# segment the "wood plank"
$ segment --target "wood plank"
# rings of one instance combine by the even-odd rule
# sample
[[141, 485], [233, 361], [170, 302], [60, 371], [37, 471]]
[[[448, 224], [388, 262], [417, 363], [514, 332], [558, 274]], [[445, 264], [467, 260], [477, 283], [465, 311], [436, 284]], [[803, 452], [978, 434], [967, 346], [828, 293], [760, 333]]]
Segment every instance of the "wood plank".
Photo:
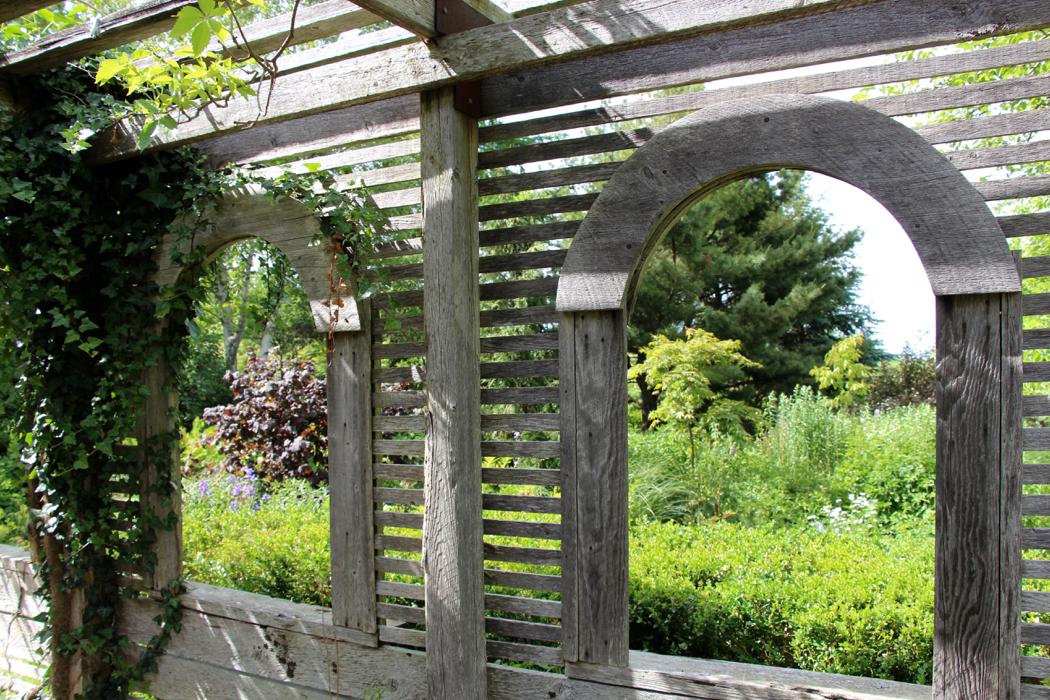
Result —
[[422, 562], [415, 560], [381, 556], [375, 556], [375, 570], [381, 572], [398, 574], [423, 578], [424, 572]]
[[505, 468], [483, 468], [483, 483], [494, 484], [561, 486], [561, 471], [557, 469], [520, 469], [503, 467]]
[[422, 415], [417, 416], [374, 416], [372, 420], [372, 429], [377, 432], [391, 433], [398, 432], [422, 432], [424, 429], [424, 419]]
[[[486, 561], [494, 561], [554, 567], [560, 567], [562, 563], [562, 555], [560, 550], [528, 547], [519, 547], [503, 545], [496, 545], [485, 543], [484, 557]], [[489, 605], [486, 600], [486, 609], [492, 609]]]
[[615, 173], [621, 163], [613, 162], [546, 170], [498, 177], [484, 178], [479, 181], [479, 195], [483, 197], [488, 195], [512, 193], [545, 188], [562, 187], [568, 185], [606, 181]]
[[484, 493], [482, 498], [484, 510], [536, 513], [552, 513], [556, 514], [561, 512], [561, 499], [556, 497], [548, 497]]
[[627, 490], [626, 341], [624, 313], [618, 310], [562, 315], [562, 325], [572, 329], [572, 342], [565, 345], [559, 356], [574, 355], [559, 383], [573, 387], [565, 393], [573, 403], [562, 408], [563, 424], [563, 525], [565, 529], [565, 569], [572, 569], [562, 601], [575, 613], [563, 622], [566, 628], [565, 660], [624, 667], [628, 662], [628, 551]]
[[1027, 684], [1023, 684], [1021, 690], [1021, 696], [1022, 700], [1050, 700], [1050, 689], [1042, 686], [1038, 686]]
[[1050, 528], [1023, 528], [1021, 532], [1021, 545], [1022, 549], [1050, 549]]
[[484, 572], [484, 582], [486, 586], [493, 586], [526, 590], [550, 592], [562, 592], [561, 577], [557, 576], [490, 569], [486, 568]]
[[1022, 258], [1021, 273], [1022, 279], [1029, 279], [1050, 276], [1050, 256], [1036, 256], [1038, 257]]
[[374, 24], [381, 19], [374, 14], [358, 9], [342, 0], [331, 0], [316, 5], [299, 7], [294, 18], [294, 28], [289, 39], [289, 28], [293, 26], [292, 17], [290, 13], [257, 22], [244, 27], [244, 36], [236, 36], [238, 46], [225, 48], [214, 41], [207, 49], [234, 60], [246, 60], [249, 53], [242, 48], [246, 43], [255, 53], [262, 54], [278, 50], [287, 41], [287, 46], [295, 46], [337, 35], [343, 32]]
[[1044, 141], [1038, 141], [1030, 143], [978, 148], [964, 149], [944, 153], [946, 157], [961, 170], [965, 170], [1042, 162], [1050, 160], [1050, 142]]
[[[490, 378], [521, 378], [554, 377], [558, 376], [558, 360], [540, 360], [538, 361], [521, 361], [482, 363], [480, 367], [480, 375], [482, 379]], [[398, 382], [426, 382], [426, 367], [417, 366], [375, 369], [374, 376], [376, 381], [389, 383]]]
[[[368, 256], [371, 260], [385, 259], [393, 257], [399, 257], [407, 255], [418, 255], [422, 253], [422, 238], [412, 238], [393, 241], [377, 246], [374, 252]], [[417, 168], [419, 164], [410, 164]], [[373, 297], [373, 301], [377, 300]]]
[[934, 697], [950, 700], [998, 696], [1000, 689], [1000, 640], [1003, 633], [1000, 617], [1001, 573], [999, 566], [1001, 547], [1000, 500], [1003, 486], [1000, 468], [988, 469], [989, 464], [1001, 465], [1002, 369], [1003, 336], [1001, 294], [937, 297], [937, 354], [938, 358], [937, 407], [936, 551], [935, 566], [935, 665], [943, 670], [934, 676]]
[[[913, 129], [921, 136], [931, 143], [938, 144], [974, 139], [979, 139], [1027, 133], [1050, 129], [1050, 109], [1034, 109], [1027, 111], [976, 117], [924, 125]], [[1015, 46], [1027, 47], [1027, 43]], [[1046, 48], [1046, 42], [1039, 42]]]
[[486, 617], [486, 633], [495, 634], [506, 637], [556, 643], [560, 643], [562, 638], [562, 631], [560, 626], [547, 624], [497, 618]]
[[400, 622], [406, 622], [418, 624], [424, 624], [425, 620], [425, 608], [383, 603], [377, 603], [377, 614], [388, 620], [396, 620]]
[[547, 142], [479, 153], [479, 166], [482, 170], [597, 154], [638, 148], [651, 139], [661, 128], [642, 128]]
[[385, 511], [375, 510], [373, 516], [376, 526], [381, 527], [394, 527], [398, 528], [423, 530], [423, 515], [414, 513], [403, 513], [391, 511]]
[[560, 446], [558, 441], [533, 441], [514, 440], [510, 441], [482, 441], [482, 457], [544, 458], [558, 458], [560, 454]]
[[426, 352], [424, 344], [418, 343], [384, 343], [380, 344], [373, 344], [372, 349], [374, 359], [404, 359], [408, 358], [425, 357]]
[[[1020, 570], [1021, 552], [1020, 540], [1022, 524], [1023, 460], [1021, 430], [1023, 423], [1022, 333], [1021, 293], [1001, 294], [1001, 368], [1000, 399], [1001, 405], [1000, 430], [1001, 449], [1000, 460], [999, 544], [1000, 548], [998, 565], [999, 583], [999, 691], [1001, 700], [1020, 700], [1020, 669], [1021, 661], [1020, 624], [1022, 613], [1020, 593], [1022, 586]], [[1020, 252], [1014, 251], [1015, 260], [1020, 262]]]
[[561, 540], [561, 525], [556, 523], [531, 522], [491, 519], [483, 520], [484, 534], [489, 535], [515, 537], [534, 539], [540, 539]]
[[1050, 348], [1050, 329], [1026, 329], [1022, 331], [1023, 341], [1023, 346], [1025, 350], [1038, 349], [1046, 349]]
[[1042, 213], [1027, 214], [997, 217], [997, 220], [1006, 237], [1009, 238], [1050, 233], [1050, 212], [1040, 212]]
[[486, 594], [485, 601], [487, 610], [504, 612], [556, 619], [560, 619], [561, 609], [561, 603], [557, 601], [535, 598], [526, 598], [496, 594]]
[[490, 255], [481, 257], [479, 261], [479, 273], [493, 273], [506, 271], [527, 270], [562, 266], [568, 249], [553, 250], [503, 255]]
[[426, 373], [424, 366], [403, 366], [399, 367], [379, 368], [374, 370], [374, 377], [376, 382], [387, 383], [396, 383], [409, 382], [414, 383], [425, 382]]
[[1022, 467], [1022, 479], [1024, 484], [1050, 484], [1050, 464], [1024, 464]]
[[426, 564], [427, 677], [430, 697], [440, 700], [485, 700], [484, 585], [477, 573], [483, 568], [482, 550], [480, 412], [477, 178], [477, 121], [455, 109], [454, 88], [446, 88], [421, 95], [421, 121], [425, 284], [424, 312], [428, 321], [426, 333], [428, 395], [424, 465], [426, 501], [423, 534]]
[[560, 401], [559, 389], [555, 387], [519, 387], [515, 388], [489, 389], [481, 389], [481, 405], [496, 405], [511, 404], [518, 405], [541, 404], [556, 404]]
[[528, 431], [560, 431], [560, 416], [556, 413], [516, 413], [512, 414], [482, 414], [481, 419], [481, 431], [517, 431], [521, 432]]
[[553, 305], [536, 306], [484, 311], [480, 313], [480, 322], [482, 327], [523, 326], [528, 325], [553, 324], [558, 323], [558, 313]]
[[409, 187], [401, 189], [377, 192], [372, 195], [373, 200], [378, 208], [382, 210], [389, 210], [421, 204], [422, 192], [419, 187]]
[[[326, 65], [299, 72], [295, 81], [280, 81], [261, 97], [269, 103], [268, 113], [260, 117], [255, 103], [236, 102], [225, 108], [211, 107], [173, 133], [154, 137], [149, 149], [170, 148], [237, 130], [247, 121], [265, 125], [405, 94], [435, 89], [496, 74], [627, 50], [659, 42], [669, 42], [742, 27], [763, 25], [830, 12], [850, 5], [883, 3], [888, 0], [817, 0], [800, 5], [793, 0], [768, 0], [758, 9], [746, 0], [727, 0], [713, 9], [703, 0], [682, 0], [670, 7], [659, 0], [594, 0], [575, 8], [561, 9], [461, 32], [426, 45], [419, 43], [396, 47], [358, 60]], [[93, 158], [100, 163], [135, 154], [135, 128], [124, 123], [113, 138], [104, 135]], [[579, 42], [582, 35], [591, 37], [588, 42]]]
[[[560, 652], [557, 648], [552, 647], [506, 642], [494, 640], [487, 640], [486, 649], [488, 657], [553, 666], [562, 664]], [[493, 697], [510, 697], [501, 693]], [[637, 700], [657, 700], [646, 698], [637, 697]], [[490, 667], [490, 673], [501, 669]], [[556, 692], [550, 689], [546, 697], [550, 697], [549, 692]], [[519, 697], [520, 693], [514, 696]], [[578, 696], [583, 700], [583, 696]]]
[[146, 1], [106, 15], [91, 23], [81, 25], [45, 36], [17, 52], [0, 56], [0, 72], [15, 75], [26, 76], [61, 66], [70, 61], [149, 38], [154, 35], [170, 31], [174, 26], [176, 17], [181, 9], [193, 4], [192, 0], [146, 0]]
[[1039, 382], [1050, 381], [1050, 362], [1023, 362], [1023, 374], [1025, 382]]
[[[1022, 0], [985, 6], [979, 11], [963, 12], [950, 0], [897, 0], [889, 3], [843, 8], [831, 15], [787, 20], [771, 25], [727, 30], [707, 36], [637, 49], [624, 56], [604, 56], [575, 61], [570, 64], [548, 66], [483, 80], [483, 116], [523, 113], [544, 108], [737, 76], [896, 52], [920, 46], [954, 45], [968, 36], [1006, 34], [1044, 27], [1050, 20], [1047, 9], [1037, 0]], [[767, 94], [803, 92], [783, 84]], [[954, 62], [967, 59], [957, 55], [950, 58]], [[826, 90], [842, 89], [830, 85]]]
[[0, 23], [5, 23], [18, 18], [48, 7], [54, 4], [51, 0], [0, 0]]
[[[536, 224], [484, 230], [480, 232], [479, 238], [481, 247], [518, 243], [553, 240], [572, 238], [579, 226], [580, 221], [562, 221], [552, 223]], [[479, 185], [486, 182], [482, 180]]]
[[393, 644], [401, 646], [416, 647], [422, 649], [426, 647], [426, 633], [421, 631], [406, 629], [398, 627], [390, 627], [385, 625], [379, 627], [379, 640], [385, 644]]
[[1041, 451], [1046, 450], [1050, 450], [1050, 428], [1024, 428], [1022, 434], [1022, 442], [1024, 450], [1036, 450]]
[[1021, 570], [1023, 579], [1050, 579], [1050, 561], [1022, 559]]
[[1047, 657], [1025, 656], [1022, 657], [1021, 672], [1022, 677], [1033, 678], [1050, 678], [1050, 661]]
[[[327, 354], [328, 446], [329, 489], [331, 497], [330, 522], [333, 624], [372, 634], [376, 633], [374, 551], [372, 512], [372, 459], [368, 448], [371, 435], [371, 346], [368, 331], [336, 333], [332, 341], [332, 351]], [[370, 318], [369, 304], [358, 304], [360, 317], [366, 329]]]
[[405, 598], [413, 600], [425, 600], [425, 586], [418, 584], [411, 584], [398, 582], [384, 581], [377, 581], [376, 586], [378, 595]]
[[[424, 493], [422, 488], [395, 488], [375, 487], [373, 490], [372, 500], [377, 503], [383, 503], [420, 506], [424, 506]], [[376, 548], [383, 549], [377, 545]]]
[[1023, 396], [1023, 414], [1025, 417], [1032, 416], [1050, 416], [1050, 397], [1043, 395], [1038, 396]]
[[372, 394], [372, 406], [376, 408], [399, 407], [407, 408], [416, 407], [422, 407], [426, 405], [426, 392], [422, 391], [406, 390], [402, 391], [385, 391]]
[[559, 346], [558, 332], [549, 332], [536, 334], [512, 336], [494, 336], [481, 339], [481, 354], [494, 353], [543, 351], [557, 350]]
[[[441, 31], [437, 15], [442, 9], [447, 16], [451, 6], [450, 3], [432, 0], [361, 0], [357, 4], [381, 17], [422, 37], [430, 39], [437, 38], [449, 32]], [[509, 21], [513, 16], [489, 0], [463, 0], [466, 7], [474, 11], [473, 15], [485, 24]]]
[[[405, 552], [422, 553], [422, 540], [418, 538], [380, 534], [375, 535], [375, 546], [376, 550], [385, 550]], [[387, 617], [383, 615], [378, 615], [381, 617]], [[380, 592], [379, 595], [385, 595]]]
[[1021, 590], [1021, 608], [1024, 611], [1037, 612], [1050, 612], [1050, 592], [1042, 591], [1035, 591]]
[[424, 479], [423, 465], [401, 464], [388, 464], [378, 463], [373, 465], [373, 477], [378, 480], [396, 480], [418, 482], [422, 482]]
[[1032, 644], [1044, 646], [1050, 646], [1050, 624], [1028, 623], [1021, 623], [1021, 641], [1025, 644]]
[[552, 275], [539, 278], [498, 282], [493, 282], [479, 285], [480, 299], [484, 301], [491, 301], [505, 299], [552, 297], [556, 295], [558, 280], [557, 276]]
[[1025, 198], [1050, 195], [1050, 175], [1041, 175], [1037, 176], [1019, 177], [989, 180], [973, 183], [973, 185], [986, 201], [994, 201]]

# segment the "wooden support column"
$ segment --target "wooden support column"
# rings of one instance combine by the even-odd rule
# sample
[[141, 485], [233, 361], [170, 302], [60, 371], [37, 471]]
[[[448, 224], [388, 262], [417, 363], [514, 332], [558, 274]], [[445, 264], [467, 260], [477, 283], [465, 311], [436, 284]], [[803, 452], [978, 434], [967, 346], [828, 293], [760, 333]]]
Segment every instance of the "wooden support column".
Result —
[[[626, 667], [628, 663], [628, 497], [627, 452], [627, 356], [624, 312], [619, 310], [561, 313], [559, 358], [561, 398], [563, 577], [563, 655], [566, 661]], [[573, 669], [569, 662], [565, 672], [572, 677]]]
[[[148, 588], [159, 589], [166, 588], [171, 580], [182, 577], [181, 475], [179, 442], [173, 439], [167, 450], [171, 460], [171, 481], [175, 487], [170, 494], [170, 503], [163, 505], [164, 497], [156, 493], [147, 493], [146, 489], [158, 481], [157, 469], [151, 468], [144, 474], [141, 497], [144, 508], [163, 520], [167, 520], [172, 512], [180, 516], [173, 530], [157, 530], [157, 541], [152, 548], [158, 559], [153, 574], [144, 574], [143, 578]], [[148, 440], [159, 435], [171, 433], [176, 427], [177, 394], [171, 390], [169, 383], [172, 379], [172, 370], [167, 358], [160, 356], [155, 364], [144, 371], [144, 382], [150, 394], [144, 410], [144, 420], [139, 427], [139, 435]]]
[[332, 588], [333, 624], [371, 634], [377, 633], [371, 442], [371, 334], [370, 303], [366, 301], [358, 305], [362, 331], [335, 333], [332, 352], [328, 354], [327, 380], [329, 467]]
[[427, 402], [424, 468], [425, 492], [423, 551], [425, 586], [428, 697], [434, 700], [485, 700], [486, 692], [480, 430], [480, 365], [478, 262], [477, 120], [454, 109], [453, 87], [422, 93], [420, 110], [423, 217], [424, 310], [427, 357]]
[[1019, 696], [1018, 576], [1019, 540], [1015, 523], [1020, 512], [1019, 460], [1020, 426], [1020, 294], [986, 294], [937, 297], [937, 428], [934, 698], [938, 700], [1000, 700]]

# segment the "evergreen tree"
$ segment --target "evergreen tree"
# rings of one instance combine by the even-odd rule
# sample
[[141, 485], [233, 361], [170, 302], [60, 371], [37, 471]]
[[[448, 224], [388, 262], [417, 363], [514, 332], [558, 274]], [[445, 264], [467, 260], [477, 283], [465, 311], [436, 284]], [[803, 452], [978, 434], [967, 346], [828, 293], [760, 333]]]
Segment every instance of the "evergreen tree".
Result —
[[[755, 405], [772, 391], [790, 393], [797, 384], [813, 384], [808, 371], [819, 363], [837, 339], [865, 331], [871, 312], [855, 303], [861, 273], [852, 263], [852, 251], [861, 238], [862, 231], [836, 232], [828, 224], [826, 214], [812, 205], [804, 190], [803, 171], [783, 171], [734, 182], [700, 201], [669, 231], [643, 273], [629, 331], [629, 349], [644, 361], [644, 348], [657, 334], [684, 339], [686, 328], [702, 328], [720, 339], [740, 341], [740, 353], [760, 366], [730, 366], [713, 373], [711, 387], [720, 394]], [[645, 426], [657, 400], [639, 374]]]

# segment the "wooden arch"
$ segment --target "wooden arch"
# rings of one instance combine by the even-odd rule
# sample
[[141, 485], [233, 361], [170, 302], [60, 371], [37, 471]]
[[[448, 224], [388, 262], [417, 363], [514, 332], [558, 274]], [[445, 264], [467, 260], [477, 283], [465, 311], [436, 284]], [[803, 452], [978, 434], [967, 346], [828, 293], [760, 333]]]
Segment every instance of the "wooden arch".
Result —
[[[331, 254], [327, 247], [313, 243], [320, 230], [318, 222], [310, 210], [300, 202], [287, 198], [275, 203], [266, 199], [262, 187], [247, 186], [228, 193], [219, 206], [205, 214], [208, 225], [188, 244], [196, 247], [203, 246], [209, 258], [235, 242], [253, 237], [261, 239], [278, 248], [289, 260], [298, 274], [309, 301], [316, 329], [320, 332], [361, 330], [355, 286], [344, 281], [339, 303], [333, 296], [328, 275], [332, 267]], [[172, 250], [176, 243], [175, 235], [171, 233], [165, 235], [154, 254], [158, 269], [153, 278], [161, 288], [174, 284], [184, 269], [172, 261]], [[334, 304], [338, 311], [333, 320], [330, 309]]]
[[612, 177], [578, 229], [562, 270], [556, 299], [559, 312], [630, 308], [646, 261], [668, 229], [699, 199], [731, 181], [784, 168], [806, 169], [830, 175], [865, 190], [891, 212], [909, 235], [937, 295], [1012, 292], [1021, 291], [1018, 271], [1000, 228], [981, 196], [949, 160], [908, 127], [862, 105], [811, 95], [774, 95], [730, 101], [702, 109], [672, 124], [636, 151]]

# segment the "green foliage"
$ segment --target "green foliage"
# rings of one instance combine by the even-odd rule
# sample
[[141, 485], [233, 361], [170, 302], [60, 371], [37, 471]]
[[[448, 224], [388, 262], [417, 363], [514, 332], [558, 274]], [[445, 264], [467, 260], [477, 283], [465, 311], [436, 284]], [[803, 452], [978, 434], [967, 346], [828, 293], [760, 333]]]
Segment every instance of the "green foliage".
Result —
[[843, 339], [834, 344], [825, 356], [823, 365], [814, 368], [809, 372], [817, 381], [819, 389], [830, 392], [832, 404], [838, 408], [854, 404], [867, 395], [869, 388], [866, 380], [872, 368], [860, 362], [862, 355], [862, 347], [865, 341], [861, 334]]
[[878, 410], [915, 405], [935, 405], [936, 363], [932, 351], [921, 353], [906, 345], [898, 359], [891, 362], [882, 361], [869, 378], [870, 391], [867, 397], [867, 403], [872, 408]]
[[16, 436], [12, 435], [4, 452], [0, 457], [0, 543], [28, 548], [28, 534], [29, 514], [27, 502], [28, 482], [28, 473], [26, 467], [20, 460], [20, 448]]
[[884, 539], [804, 530], [771, 530], [726, 524], [690, 527], [649, 522], [633, 527], [631, 541], [630, 631], [632, 647], [654, 652], [798, 668], [919, 683], [931, 682], [933, 649], [933, 538]]

